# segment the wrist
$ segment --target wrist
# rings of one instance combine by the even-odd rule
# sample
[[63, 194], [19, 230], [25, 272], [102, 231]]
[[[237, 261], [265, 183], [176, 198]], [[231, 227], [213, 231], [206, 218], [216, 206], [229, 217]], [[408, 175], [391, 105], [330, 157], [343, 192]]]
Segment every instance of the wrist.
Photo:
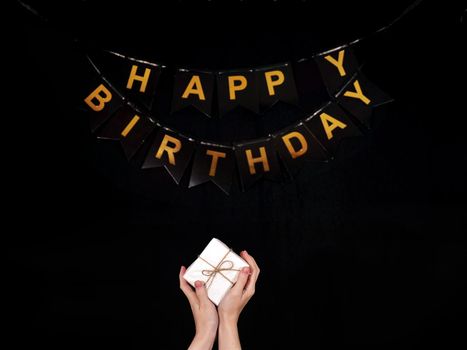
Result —
[[222, 350], [240, 350], [241, 348], [237, 324], [237, 318], [229, 317], [224, 318], [220, 318], [219, 331], [218, 335], [219, 349]]
[[236, 327], [237, 325], [239, 316], [237, 315], [225, 314], [219, 313], [219, 321], [220, 325], [225, 326], [232, 327]]

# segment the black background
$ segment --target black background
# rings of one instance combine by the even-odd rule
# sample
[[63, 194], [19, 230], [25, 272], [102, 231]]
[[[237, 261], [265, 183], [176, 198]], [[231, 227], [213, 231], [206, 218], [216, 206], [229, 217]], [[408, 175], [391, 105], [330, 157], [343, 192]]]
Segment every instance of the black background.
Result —
[[[345, 142], [335, 160], [325, 165], [307, 164], [293, 182], [261, 182], [243, 194], [236, 188], [229, 197], [210, 183], [188, 190], [184, 184], [178, 187], [163, 169], [140, 171], [138, 162], [128, 163], [116, 143], [96, 141], [82, 113], [76, 109], [82, 82], [82, 46], [70, 39], [78, 36], [82, 42], [165, 63], [207, 69], [239, 68], [299, 59], [368, 34], [392, 20], [404, 7], [385, 2], [317, 5], [313, 3], [232, 2], [223, 7], [214, 2], [160, 4], [150, 7], [131, 2], [121, 5], [105, 2], [73, 1], [61, 7], [35, 5], [49, 21], [45, 24], [18, 5], [14, 8], [2, 54], [6, 59], [4, 84], [8, 89], [3, 117], [3, 196], [5, 220], [3, 234], [8, 260], [4, 283], [7, 330], [18, 346], [37, 344], [69, 349], [77, 347], [182, 349], [188, 346], [194, 331], [188, 304], [178, 289], [178, 272], [181, 264], [189, 265], [213, 235], [238, 250], [246, 249], [256, 258], [262, 270], [255, 297], [241, 315], [240, 328], [242, 342], [245, 349], [313, 348], [322, 349], [356, 345], [389, 349], [465, 345], [466, 207], [466, 143], [463, 129], [465, 86], [462, 71], [465, 60], [465, 23], [461, 23], [462, 9], [422, 4], [369, 49], [364, 73], [378, 86], [395, 98], [395, 102], [377, 110], [372, 131], [362, 138]], [[266, 117], [271, 120], [289, 115], [286, 106], [277, 106]], [[183, 118], [185, 131], [197, 130], [197, 123]], [[241, 117], [226, 124], [241, 129]]]

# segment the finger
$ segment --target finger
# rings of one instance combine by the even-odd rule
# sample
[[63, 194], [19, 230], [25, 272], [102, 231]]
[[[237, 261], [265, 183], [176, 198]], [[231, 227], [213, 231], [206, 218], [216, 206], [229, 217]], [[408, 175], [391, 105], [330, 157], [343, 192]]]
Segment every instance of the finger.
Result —
[[254, 258], [245, 251], [243, 251], [241, 255], [247, 262], [249, 264], [252, 271], [250, 276], [245, 287], [245, 294], [250, 297], [255, 293], [255, 285], [259, 275], [260, 271], [260, 270]]
[[251, 271], [251, 275], [258, 276], [260, 272], [260, 269], [255, 260], [246, 250], [245, 250], [241, 252], [242, 259], [243, 258], [249, 264]]
[[233, 287], [232, 288], [232, 292], [242, 296], [243, 292], [243, 291], [250, 275], [250, 268], [248, 267], [244, 267], [240, 272], [237, 281]]
[[200, 281], [196, 281], [195, 284], [196, 295], [200, 303], [200, 305], [206, 305], [211, 302], [210, 301], [208, 297], [206, 288], [204, 282]]
[[180, 288], [187, 298], [189, 302], [193, 305], [198, 303], [197, 297], [196, 294], [188, 283], [183, 277], [186, 271], [186, 269], [183, 265], [180, 270], [179, 277], [180, 284]]
[[245, 250], [241, 252], [242, 259], [243, 257], [252, 269], [252, 273], [257, 273], [258, 275], [260, 270], [254, 258]]

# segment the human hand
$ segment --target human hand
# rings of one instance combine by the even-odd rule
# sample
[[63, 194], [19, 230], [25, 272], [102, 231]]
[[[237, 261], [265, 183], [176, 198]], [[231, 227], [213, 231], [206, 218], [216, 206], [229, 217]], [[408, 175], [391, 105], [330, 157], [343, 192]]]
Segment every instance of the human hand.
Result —
[[236, 283], [223, 298], [218, 307], [219, 321], [220, 319], [218, 340], [219, 346], [219, 350], [240, 350], [241, 347], [237, 324], [241, 312], [255, 292], [255, 286], [260, 270], [253, 257], [249, 255], [246, 251], [242, 251], [239, 255], [246, 260], [250, 267], [243, 268], [240, 273]]
[[201, 350], [212, 349], [216, 336], [219, 320], [217, 310], [214, 304], [209, 300], [205, 286], [202, 281], [195, 281], [195, 292], [183, 277], [185, 273], [186, 269], [183, 265], [179, 272], [180, 288], [188, 299], [192, 312], [195, 323], [196, 333], [194, 338], [188, 350]]
[[240, 255], [249, 265], [251, 267], [246, 267], [241, 270], [238, 279], [236, 283], [223, 298], [218, 307], [219, 318], [223, 321], [223, 320], [231, 322], [237, 322], [241, 312], [255, 292], [255, 285], [259, 275], [260, 270], [254, 258], [245, 251], [241, 251]]

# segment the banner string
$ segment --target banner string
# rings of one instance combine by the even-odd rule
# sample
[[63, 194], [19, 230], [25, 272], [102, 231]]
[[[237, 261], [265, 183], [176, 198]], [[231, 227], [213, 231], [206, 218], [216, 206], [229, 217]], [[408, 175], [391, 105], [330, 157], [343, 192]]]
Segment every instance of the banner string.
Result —
[[[385, 32], [391, 28], [419, 6], [424, 0], [416, 0], [402, 11], [396, 18], [386, 25], [382, 27], [370, 34], [356, 39], [340, 46], [312, 55], [311, 58], [318, 57], [324, 55], [343, 49], [347, 48]], [[27, 11], [45, 23], [51, 23], [51, 21], [46, 17], [29, 4], [21, 0], [16, 0], [19, 5]], [[132, 59], [119, 53], [110, 51], [110, 52], [123, 58]], [[73, 37], [72, 40], [77, 43], [81, 43], [81, 40], [77, 37]], [[146, 61], [133, 59], [134, 60], [143, 63], [149, 64], [151, 63]]]
[[358, 43], [374, 37], [385, 32], [401, 20], [407, 15], [419, 6], [424, 0], [416, 0], [411, 4], [398, 16], [394, 20], [388, 24], [380, 28], [374, 32], [366, 36], [358, 38], [348, 43], [342, 45], [338, 47], [313, 55], [312, 57], [317, 57], [325, 55], [353, 46]]

